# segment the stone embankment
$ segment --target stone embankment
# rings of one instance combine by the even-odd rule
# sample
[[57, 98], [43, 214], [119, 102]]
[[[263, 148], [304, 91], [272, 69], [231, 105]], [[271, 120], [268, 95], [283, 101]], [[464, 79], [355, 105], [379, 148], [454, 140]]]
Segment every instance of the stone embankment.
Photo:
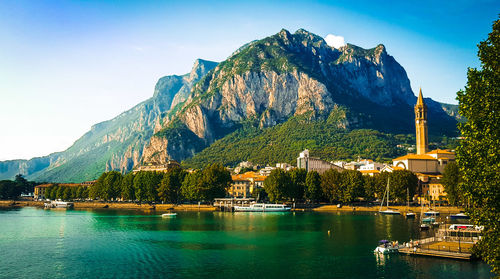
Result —
[[[180, 211], [214, 211], [218, 208], [211, 205], [202, 204], [198, 206], [197, 204], [183, 204], [179, 205], [169, 204], [160, 204], [150, 205], [146, 203], [138, 204], [139, 203], [117, 202], [75, 202], [75, 209], [97, 209], [101, 208], [118, 209], [154, 210], [161, 211], [167, 211], [171, 210]], [[373, 212], [378, 212], [380, 207], [376, 206], [366, 207], [368, 206], [347, 206], [337, 207], [337, 205], [321, 205], [314, 208], [297, 208], [296, 211], [309, 211], [309, 210], [321, 212], [344, 211]], [[6, 201], [0, 201], [0, 208], [12, 208], [30, 206], [39, 207], [43, 207], [44, 201], [16, 201], [8, 200]], [[434, 209], [444, 214], [452, 214], [461, 212], [463, 209], [452, 206], [441, 206]], [[397, 210], [403, 214], [407, 212], [413, 212], [420, 215], [421, 207], [412, 207], [408, 210], [407, 206], [391, 206], [390, 209]], [[424, 208], [426, 211], [428, 208]]]
[[[160, 204], [150, 205], [146, 203], [139, 204], [137, 203], [115, 202], [74, 202], [74, 209], [124, 209], [147, 210], [167, 211], [171, 210], [180, 211], [214, 211], [216, 208], [210, 205], [185, 204], [178, 205], [170, 204]], [[7, 200], [5, 201], [0, 201], [0, 208], [7, 208], [30, 207], [44, 207], [44, 201], [19, 201]]]

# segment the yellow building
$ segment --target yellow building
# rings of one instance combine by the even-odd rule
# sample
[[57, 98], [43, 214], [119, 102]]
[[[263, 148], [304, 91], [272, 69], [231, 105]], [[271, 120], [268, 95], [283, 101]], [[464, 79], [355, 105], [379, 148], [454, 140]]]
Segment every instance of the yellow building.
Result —
[[424, 102], [421, 89], [420, 89], [418, 98], [416, 104], [414, 108], [415, 112], [416, 138], [416, 147], [418, 155], [424, 154], [428, 152], [428, 142], [427, 119], [427, 107]]
[[246, 198], [250, 197], [255, 189], [259, 188], [263, 188], [263, 184], [266, 177], [267, 176], [263, 176], [256, 172], [247, 172], [243, 174], [233, 175], [232, 178], [233, 182], [230, 187], [228, 191], [231, 197], [241, 197]]

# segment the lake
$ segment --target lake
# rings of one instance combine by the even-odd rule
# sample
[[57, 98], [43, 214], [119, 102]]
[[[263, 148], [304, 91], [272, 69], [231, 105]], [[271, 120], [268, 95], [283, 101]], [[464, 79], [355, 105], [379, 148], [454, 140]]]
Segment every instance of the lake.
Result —
[[405, 241], [418, 238], [418, 220], [407, 220], [401, 216], [385, 216], [372, 213], [319, 213], [315, 212], [269, 213], [180, 212], [176, 218], [162, 218], [157, 214], [134, 211], [96, 210], [46, 210], [34, 208], [23, 208], [12, 210], [0, 210], [0, 278], [253, 278], [469, 278], [491, 278], [489, 268], [485, 263], [399, 255], [377, 256], [372, 252], [380, 239]]

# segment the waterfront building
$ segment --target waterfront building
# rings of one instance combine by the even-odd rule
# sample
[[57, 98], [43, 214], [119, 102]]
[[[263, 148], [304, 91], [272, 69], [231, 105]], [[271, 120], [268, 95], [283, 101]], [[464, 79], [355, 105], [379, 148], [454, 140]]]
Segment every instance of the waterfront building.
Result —
[[310, 150], [306, 149], [304, 151], [300, 153], [298, 158], [297, 159], [297, 168], [306, 169], [307, 172], [312, 171], [316, 171], [321, 174], [330, 169], [336, 169], [340, 171], [344, 169], [332, 163], [314, 157], [310, 157], [309, 151]]
[[254, 172], [247, 172], [243, 174], [232, 175], [232, 179], [233, 181], [228, 191], [229, 195], [236, 198], [249, 198], [253, 194], [254, 190], [259, 188], [263, 188], [266, 176], [260, 175], [260, 173]]
[[180, 163], [174, 160], [168, 160], [166, 163], [162, 164], [152, 164], [139, 166], [138, 168], [133, 170], [133, 172], [144, 171], [149, 171], [166, 172], [175, 168], [180, 168]]

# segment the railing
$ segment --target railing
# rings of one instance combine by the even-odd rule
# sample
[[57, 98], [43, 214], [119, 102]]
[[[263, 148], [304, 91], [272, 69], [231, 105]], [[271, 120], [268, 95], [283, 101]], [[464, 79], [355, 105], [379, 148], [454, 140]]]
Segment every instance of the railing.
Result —
[[419, 245], [418, 249], [423, 250], [427, 250], [444, 252], [457, 253], [471, 253], [472, 251], [473, 250], [469, 247], [453, 246], [446, 246], [435, 244], [422, 244], [424, 245]]

